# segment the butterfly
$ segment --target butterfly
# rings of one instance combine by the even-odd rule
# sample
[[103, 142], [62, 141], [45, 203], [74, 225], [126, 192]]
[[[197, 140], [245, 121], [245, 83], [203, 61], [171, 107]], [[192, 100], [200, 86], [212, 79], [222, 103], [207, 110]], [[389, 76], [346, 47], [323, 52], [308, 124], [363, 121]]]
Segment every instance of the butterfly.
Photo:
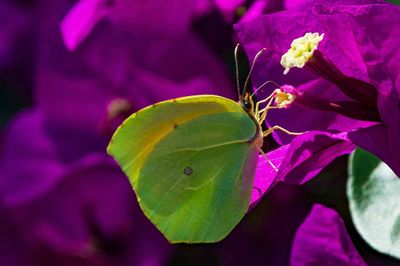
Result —
[[[144, 213], [171, 243], [196, 243], [217, 242], [227, 236], [240, 221], [248, 210], [255, 172], [264, 137], [280, 127], [273, 127], [263, 131], [262, 124], [274, 100], [273, 94], [261, 101], [254, 103], [250, 94], [244, 90], [241, 94], [238, 81], [239, 103], [217, 95], [200, 95], [178, 98], [157, 103], [142, 109], [128, 117], [115, 132], [107, 148], [107, 152], [113, 156], [129, 179], [137, 197], [140, 206]], [[245, 89], [254, 64], [264, 49], [255, 56], [244, 86]], [[236, 76], [238, 82], [237, 54], [238, 45], [235, 50]], [[268, 102], [265, 108], [260, 109], [260, 104]]]

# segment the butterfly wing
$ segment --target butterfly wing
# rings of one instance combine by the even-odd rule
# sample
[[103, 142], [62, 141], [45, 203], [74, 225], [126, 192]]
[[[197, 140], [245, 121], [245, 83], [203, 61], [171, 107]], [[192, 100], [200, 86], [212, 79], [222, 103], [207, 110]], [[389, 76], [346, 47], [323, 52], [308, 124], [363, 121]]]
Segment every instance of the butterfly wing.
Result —
[[258, 152], [254, 142], [249, 141], [257, 134], [257, 125], [237, 103], [219, 96], [191, 96], [164, 102], [145, 108], [129, 117], [115, 133], [107, 151], [115, 158], [129, 178], [138, 198], [141, 207], [146, 215], [166, 237], [171, 242], [188, 242], [192, 243], [205, 242], [215, 242], [221, 240], [237, 225], [248, 209]]

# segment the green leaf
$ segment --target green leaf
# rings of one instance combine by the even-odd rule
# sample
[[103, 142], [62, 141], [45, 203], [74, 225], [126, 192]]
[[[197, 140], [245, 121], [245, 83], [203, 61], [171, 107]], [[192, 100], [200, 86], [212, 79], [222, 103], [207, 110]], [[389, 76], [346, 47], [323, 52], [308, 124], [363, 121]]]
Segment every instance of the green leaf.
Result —
[[389, 2], [400, 5], [400, 0], [388, 0], [388, 2]]
[[352, 219], [357, 230], [370, 246], [379, 251], [400, 259], [400, 180], [388, 166], [373, 155], [361, 149], [357, 149], [349, 158], [349, 177], [347, 185], [347, 194], [349, 201]]

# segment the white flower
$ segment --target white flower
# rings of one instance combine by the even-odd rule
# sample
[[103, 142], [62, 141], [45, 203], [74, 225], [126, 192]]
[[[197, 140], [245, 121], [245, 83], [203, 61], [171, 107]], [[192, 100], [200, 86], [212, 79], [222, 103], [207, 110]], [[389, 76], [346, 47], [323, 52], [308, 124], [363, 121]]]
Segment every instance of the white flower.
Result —
[[290, 49], [282, 56], [280, 64], [285, 68], [284, 74], [287, 74], [292, 67], [302, 68], [312, 56], [314, 51], [318, 48], [318, 44], [323, 40], [324, 34], [319, 35], [319, 33], [307, 33], [302, 37], [298, 38], [292, 41]]
[[293, 94], [280, 89], [276, 89], [275, 92], [274, 98], [276, 107], [280, 108], [284, 108], [288, 107], [295, 99], [297, 97]]

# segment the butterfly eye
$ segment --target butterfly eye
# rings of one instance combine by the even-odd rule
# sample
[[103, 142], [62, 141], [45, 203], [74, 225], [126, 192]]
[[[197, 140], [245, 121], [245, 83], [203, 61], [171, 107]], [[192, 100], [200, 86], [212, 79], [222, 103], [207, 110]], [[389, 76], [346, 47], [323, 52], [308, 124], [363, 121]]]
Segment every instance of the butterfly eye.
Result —
[[250, 101], [249, 100], [245, 100], [243, 103], [244, 109], [248, 111], [251, 110], [252, 106]]

